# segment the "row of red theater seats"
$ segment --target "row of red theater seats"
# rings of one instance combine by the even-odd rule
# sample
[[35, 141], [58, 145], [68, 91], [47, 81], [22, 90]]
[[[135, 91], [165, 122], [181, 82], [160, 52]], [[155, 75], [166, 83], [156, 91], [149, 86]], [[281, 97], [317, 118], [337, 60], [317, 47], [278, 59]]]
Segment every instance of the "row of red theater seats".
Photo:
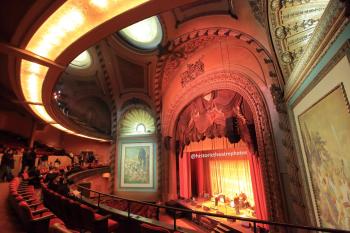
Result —
[[[114, 224], [115, 221], [108, 219], [109, 215], [105, 216], [98, 214], [96, 210], [83, 204], [79, 202], [63, 196], [49, 189], [48, 189], [47, 185], [42, 183], [42, 191], [45, 205], [49, 208], [55, 213], [70, 227], [79, 229], [81, 226], [85, 226], [83, 228], [91, 231], [92, 232], [106, 232], [106, 221], [107, 223], [107, 231], [109, 232], [113, 231], [116, 226]], [[164, 228], [144, 223], [140, 224], [140, 233], [170, 233], [173, 232]], [[144, 211], [150, 210], [151, 217], [155, 217], [154, 214], [156, 211], [156, 207], [149, 206], [133, 203], [138, 205], [132, 205], [131, 208], [132, 213], [136, 213], [147, 215]], [[122, 210], [127, 211], [127, 201], [121, 201], [119, 206]], [[153, 207], [152, 211], [149, 207]], [[173, 233], [178, 233], [177, 231]]]
[[61, 195], [49, 189], [46, 184], [42, 183], [42, 189], [43, 199], [44, 205], [50, 209], [54, 213], [63, 220], [68, 227], [73, 229], [89, 231], [99, 233], [115, 232], [119, 226], [118, 222], [113, 220], [109, 218], [111, 216], [104, 216], [97, 213], [97, 210], [80, 203], [76, 201]]
[[48, 209], [36, 198], [34, 188], [33, 186], [29, 185], [25, 182], [21, 182], [19, 178], [15, 178], [10, 182], [9, 187], [10, 191], [9, 198], [10, 205], [12, 206], [23, 225], [26, 231], [32, 233], [36, 233], [57, 232], [56, 229], [60, 229], [60, 232], [69, 232], [73, 233], [76, 231], [71, 231], [65, 227], [64, 223]]
[[[130, 206], [130, 212], [133, 214], [152, 219], [159, 219], [159, 210], [157, 207], [146, 205], [141, 204], [137, 203], [131, 203]], [[108, 200], [102, 203], [116, 209], [118, 209], [124, 211], [128, 211], [128, 202], [125, 200]]]
[[[82, 230], [88, 230], [92, 232], [109, 232], [114, 231], [116, 227], [113, 220], [108, 219], [108, 216], [104, 216], [97, 214], [95, 210], [78, 202], [60, 195], [48, 189], [46, 185], [42, 184], [42, 190], [44, 203], [41, 203], [35, 196], [34, 187], [23, 182], [20, 182], [20, 178], [15, 178], [10, 184], [10, 195], [9, 197], [11, 205], [15, 210], [17, 214], [20, 218], [27, 231], [31, 233], [43, 233], [47, 232], [54, 233], [58, 232], [63, 233], [75, 233]], [[170, 233], [171, 231], [164, 228], [144, 223], [140, 225], [140, 233]], [[102, 223], [107, 220], [107, 231], [105, 230], [106, 226]], [[134, 211], [135, 211], [140, 207], [135, 207]], [[97, 222], [97, 225], [93, 224]]]

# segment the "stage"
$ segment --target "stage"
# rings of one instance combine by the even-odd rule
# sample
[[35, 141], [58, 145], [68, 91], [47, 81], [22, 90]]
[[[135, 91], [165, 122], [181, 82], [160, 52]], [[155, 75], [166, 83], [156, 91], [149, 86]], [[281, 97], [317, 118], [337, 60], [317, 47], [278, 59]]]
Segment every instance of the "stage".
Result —
[[[230, 206], [230, 203], [226, 203], [218, 202], [218, 206], [215, 206], [215, 202], [207, 199], [201, 198], [194, 201], [192, 200], [178, 200], [177, 202], [182, 206], [187, 209], [209, 213], [223, 214], [233, 216], [249, 218], [255, 218], [253, 211], [249, 208], [240, 209], [238, 214], [236, 213], [236, 209]], [[248, 222], [238, 220], [236, 221], [223, 218], [207, 216], [204, 215], [200, 216], [193, 214], [191, 220], [201, 225], [208, 228], [213, 227], [219, 223], [223, 224], [223, 225], [231, 228], [240, 232], [250, 232], [253, 230], [249, 226]]]

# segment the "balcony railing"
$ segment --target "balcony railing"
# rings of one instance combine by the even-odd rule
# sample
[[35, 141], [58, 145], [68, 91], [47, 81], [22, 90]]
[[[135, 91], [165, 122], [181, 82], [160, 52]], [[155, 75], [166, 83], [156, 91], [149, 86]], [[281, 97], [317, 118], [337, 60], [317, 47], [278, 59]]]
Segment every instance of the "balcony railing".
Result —
[[[204, 212], [200, 211], [185, 209], [162, 205], [124, 198], [90, 189], [80, 185], [76, 185], [82, 190], [85, 190], [91, 194], [90, 199], [81, 195], [80, 196], [81, 201], [85, 202], [98, 208], [110, 213], [122, 216], [142, 222], [144, 222], [174, 230], [184, 232], [197, 232], [177, 225], [177, 215], [180, 213], [190, 215], [206, 216], [218, 218], [224, 218], [233, 221], [237, 220], [248, 223], [252, 223], [252, 230], [254, 233], [263, 231], [263, 226], [269, 226], [270, 231], [273, 232], [273, 229], [278, 229], [283, 232], [303, 232], [302, 230], [306, 230], [305, 232], [325, 232], [350, 233], [350, 231], [346, 230], [335, 229], [301, 225], [286, 223], [276, 222], [265, 220], [250, 218], [221, 214]], [[132, 213], [130, 208], [132, 203], [137, 203], [142, 205], [146, 205], [156, 207], [158, 211], [161, 209], [165, 209], [167, 213], [172, 213], [173, 225], [167, 224], [158, 220], [151, 219], [136, 215]], [[126, 201], [128, 207], [127, 211], [122, 211], [103, 204], [107, 200], [121, 200]], [[299, 231], [292, 231], [297, 230]]]

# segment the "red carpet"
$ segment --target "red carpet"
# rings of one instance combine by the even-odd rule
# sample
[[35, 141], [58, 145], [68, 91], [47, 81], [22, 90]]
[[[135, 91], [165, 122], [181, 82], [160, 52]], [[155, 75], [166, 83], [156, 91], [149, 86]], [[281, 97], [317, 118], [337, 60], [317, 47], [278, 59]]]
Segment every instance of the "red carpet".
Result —
[[8, 194], [9, 192], [8, 183], [0, 183], [0, 232], [13, 233], [18, 233], [25, 232], [24, 228], [23, 230], [22, 228], [18, 218], [17, 217], [14, 212], [8, 204]]

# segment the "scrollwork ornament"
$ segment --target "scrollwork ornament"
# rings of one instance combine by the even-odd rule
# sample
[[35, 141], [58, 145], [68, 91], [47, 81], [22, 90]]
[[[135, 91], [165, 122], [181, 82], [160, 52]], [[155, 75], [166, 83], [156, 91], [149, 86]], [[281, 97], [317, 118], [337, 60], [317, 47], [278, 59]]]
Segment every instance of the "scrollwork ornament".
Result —
[[281, 57], [283, 62], [288, 64], [293, 62], [293, 58], [292, 53], [287, 51], [288, 52], [284, 52]]
[[280, 39], [284, 39], [287, 35], [287, 29], [283, 26], [276, 28], [275, 33], [276, 37]]
[[270, 6], [271, 10], [276, 11], [274, 10], [279, 10], [281, 8], [281, 4], [280, 0], [275, 0], [271, 1], [271, 2]]

